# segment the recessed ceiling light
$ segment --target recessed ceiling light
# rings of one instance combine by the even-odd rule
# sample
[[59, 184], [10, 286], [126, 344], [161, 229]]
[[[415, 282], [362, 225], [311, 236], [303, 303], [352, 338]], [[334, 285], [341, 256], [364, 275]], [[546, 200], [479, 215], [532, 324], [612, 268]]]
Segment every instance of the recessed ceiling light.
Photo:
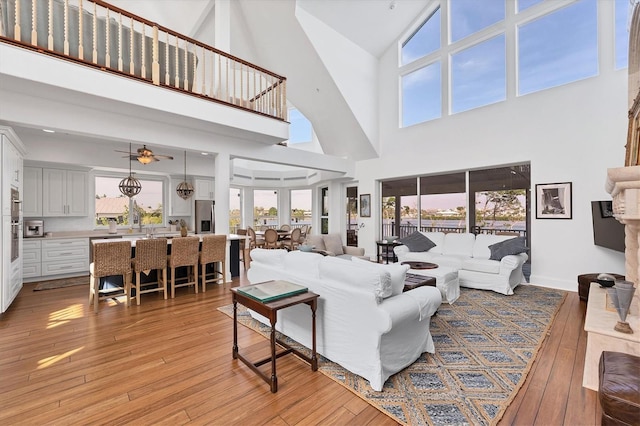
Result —
[[51, 133], [55, 133], [55, 131], [50, 129], [43, 129], [42, 128], [43, 132]]
[[201, 155], [206, 156], [210, 155], [209, 154], [208, 152], [201, 152]]

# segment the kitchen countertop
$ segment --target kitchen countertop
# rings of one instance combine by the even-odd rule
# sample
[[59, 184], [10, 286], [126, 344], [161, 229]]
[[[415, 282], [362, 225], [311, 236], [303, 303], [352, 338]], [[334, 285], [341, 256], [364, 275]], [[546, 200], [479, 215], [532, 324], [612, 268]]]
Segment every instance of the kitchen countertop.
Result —
[[[48, 237], [44, 237], [24, 238], [24, 240], [53, 240], [79, 238], [137, 238], [137, 239], [146, 237], [147, 233], [145, 230], [144, 232], [136, 231], [130, 233], [126, 231], [119, 231], [115, 234], [112, 234], [105, 230], [99, 230], [97, 231], [58, 231], [52, 232], [52, 236]], [[153, 235], [157, 238], [168, 237], [178, 237], [181, 235], [179, 231], [170, 231], [165, 228], [156, 228]], [[227, 236], [228, 240], [237, 240], [246, 239], [247, 237], [235, 234], [228, 234]], [[189, 236], [204, 235], [206, 234], [196, 234], [192, 232], [189, 232]]]

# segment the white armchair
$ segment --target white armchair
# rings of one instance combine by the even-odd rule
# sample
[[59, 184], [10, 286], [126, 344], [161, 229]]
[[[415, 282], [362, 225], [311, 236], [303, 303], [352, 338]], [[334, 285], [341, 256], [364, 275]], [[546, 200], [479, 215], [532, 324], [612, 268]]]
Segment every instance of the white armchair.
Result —
[[343, 245], [340, 234], [334, 233], [335, 234], [313, 235], [308, 235], [305, 240], [305, 244], [314, 247], [314, 251], [320, 252], [325, 255], [340, 257], [348, 257], [353, 256], [369, 260], [369, 259], [365, 254], [365, 248], [347, 246]]

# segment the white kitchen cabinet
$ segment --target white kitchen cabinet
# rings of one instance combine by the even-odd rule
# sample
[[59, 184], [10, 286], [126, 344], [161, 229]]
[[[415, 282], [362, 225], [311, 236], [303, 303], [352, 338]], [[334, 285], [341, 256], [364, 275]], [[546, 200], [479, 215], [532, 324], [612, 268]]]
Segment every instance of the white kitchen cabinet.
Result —
[[[21, 171], [22, 157], [16, 148], [10, 143], [9, 139], [4, 136], [0, 136], [3, 140], [1, 145], [2, 155], [2, 190], [3, 194], [10, 194], [11, 187], [20, 188], [21, 176]], [[3, 215], [11, 215], [11, 200], [8, 195], [2, 197], [2, 205]]]
[[38, 217], [42, 216], [42, 195], [43, 181], [42, 168], [32, 167], [24, 167], [23, 174], [23, 180], [24, 190], [22, 195], [23, 205], [23, 217]]
[[43, 176], [42, 216], [48, 217], [71, 216], [87, 216], [88, 212], [88, 186], [89, 180], [87, 172], [82, 171], [44, 168], [42, 172]]
[[41, 277], [42, 273], [42, 262], [41, 241], [36, 239], [25, 239], [23, 242], [23, 278], [25, 279]]
[[89, 272], [89, 238], [74, 238], [72, 239], [48, 240], [41, 240], [42, 246], [42, 276], [65, 274], [71, 274], [73, 273], [81, 275]]
[[214, 186], [214, 180], [207, 178], [196, 178], [194, 182], [194, 199], [199, 200], [214, 200], [215, 191]]
[[191, 216], [192, 212], [193, 196], [185, 200], [178, 195], [176, 191], [177, 186], [184, 180], [171, 178], [170, 182], [171, 188], [170, 187], [171, 200], [169, 216]]

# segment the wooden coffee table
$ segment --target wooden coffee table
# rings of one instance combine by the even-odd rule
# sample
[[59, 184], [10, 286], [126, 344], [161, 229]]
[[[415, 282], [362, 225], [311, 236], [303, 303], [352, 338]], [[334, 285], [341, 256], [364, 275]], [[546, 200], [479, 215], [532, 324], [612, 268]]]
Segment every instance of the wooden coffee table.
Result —
[[[317, 371], [316, 340], [316, 314], [318, 294], [309, 291], [304, 293], [264, 303], [247, 296], [240, 292], [235, 288], [231, 288], [233, 305], [233, 344], [232, 353], [233, 359], [239, 359], [259, 376], [269, 384], [272, 393], [277, 393], [276, 359], [289, 353], [293, 353], [310, 364], [312, 371]], [[239, 353], [237, 342], [237, 302], [269, 319], [271, 328], [270, 339], [271, 355], [264, 359], [252, 362]], [[306, 304], [310, 306], [312, 313], [312, 351], [311, 358], [282, 341], [276, 338], [276, 330], [277, 314], [279, 310], [300, 304]], [[271, 377], [268, 376], [257, 368], [271, 361]], [[284, 348], [283, 352], [276, 353], [276, 343]]]
[[400, 263], [402, 264], [400, 265], [406, 265], [404, 264], [410, 265], [410, 269], [415, 269], [419, 270], [426, 269], [434, 269], [439, 267], [439, 265], [434, 263], [429, 262], [415, 261], [404, 261]]
[[436, 278], [434, 277], [427, 276], [409, 273], [406, 273], [403, 291], [404, 292], [423, 286], [431, 286], [436, 287]]

